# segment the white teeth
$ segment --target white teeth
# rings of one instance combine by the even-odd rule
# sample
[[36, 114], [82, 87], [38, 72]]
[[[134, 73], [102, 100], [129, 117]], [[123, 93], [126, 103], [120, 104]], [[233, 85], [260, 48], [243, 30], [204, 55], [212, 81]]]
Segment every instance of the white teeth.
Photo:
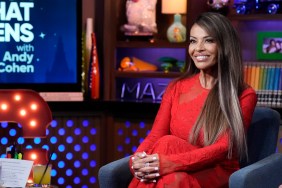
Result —
[[200, 61], [201, 61], [207, 58], [209, 56], [197, 56], [196, 59]]

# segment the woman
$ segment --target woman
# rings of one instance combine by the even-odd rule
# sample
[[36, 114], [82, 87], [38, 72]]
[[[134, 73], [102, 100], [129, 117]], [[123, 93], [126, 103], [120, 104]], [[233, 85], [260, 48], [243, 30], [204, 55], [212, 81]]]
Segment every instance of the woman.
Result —
[[239, 168], [239, 159], [246, 157], [247, 150], [245, 132], [250, 124], [252, 116], [257, 100], [255, 91], [243, 82], [243, 66], [239, 39], [236, 32], [227, 18], [220, 14], [208, 12], [200, 15], [190, 30], [189, 54], [192, 60], [186, 74], [181, 78], [169, 84], [163, 97], [161, 105], [150, 133], [138, 148], [136, 152], [131, 158], [129, 164], [134, 177], [129, 186], [130, 188], [141, 187], [194, 187], [228, 187], [228, 180], [230, 175]]
[[266, 48], [265, 51], [266, 49], [266, 53], [275, 53], [277, 50], [277, 43], [275, 39], [270, 39], [269, 44]]

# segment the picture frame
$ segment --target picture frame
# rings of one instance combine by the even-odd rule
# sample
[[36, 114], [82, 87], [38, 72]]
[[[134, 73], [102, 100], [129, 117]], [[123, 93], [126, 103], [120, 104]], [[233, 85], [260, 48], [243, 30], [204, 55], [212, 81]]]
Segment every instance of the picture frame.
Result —
[[257, 35], [257, 59], [260, 60], [282, 60], [282, 32], [258, 32]]

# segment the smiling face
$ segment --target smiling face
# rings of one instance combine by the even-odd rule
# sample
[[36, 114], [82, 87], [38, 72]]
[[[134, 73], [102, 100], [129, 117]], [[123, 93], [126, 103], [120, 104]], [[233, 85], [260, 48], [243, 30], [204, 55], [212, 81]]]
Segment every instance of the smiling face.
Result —
[[196, 67], [201, 71], [208, 72], [215, 70], [217, 62], [218, 47], [213, 37], [212, 37], [202, 28], [198, 25], [194, 24], [191, 29], [190, 31], [190, 35], [189, 54], [190, 56], [194, 62]]

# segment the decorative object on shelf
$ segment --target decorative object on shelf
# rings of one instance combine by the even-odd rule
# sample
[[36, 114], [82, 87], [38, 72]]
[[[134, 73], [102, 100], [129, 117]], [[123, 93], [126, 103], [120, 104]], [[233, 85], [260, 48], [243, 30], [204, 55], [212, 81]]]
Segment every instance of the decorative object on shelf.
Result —
[[228, 6], [229, 0], [208, 0], [207, 2], [210, 7], [217, 10], [219, 9], [223, 9], [221, 8]]
[[177, 60], [176, 65], [178, 68], [180, 72], [184, 72], [186, 68], [186, 65], [184, 61], [178, 61]]
[[170, 71], [173, 66], [172, 63], [168, 62], [163, 62], [165, 63], [161, 63], [161, 67], [165, 73], [171, 72]]
[[177, 59], [173, 57], [161, 57], [162, 58], [159, 58], [160, 63], [161, 61], [161, 67], [164, 72], [167, 73], [171, 71], [180, 72], [184, 72], [186, 67], [186, 63], [183, 61]]
[[82, 91], [85, 97], [87, 98], [89, 94], [89, 74], [89, 70], [90, 64], [89, 66], [90, 61], [92, 44], [91, 33], [93, 33], [93, 19], [91, 18], [87, 18], [86, 21], [85, 31], [82, 34], [82, 75], [81, 73], [82, 79]]
[[255, 0], [257, 1], [251, 0], [234, 0], [233, 8], [235, 8], [237, 14], [247, 14], [251, 13], [262, 14], [277, 14], [282, 12], [282, 0], [272, 0], [274, 1], [268, 0]]
[[255, 4], [254, 4], [253, 0], [234, 0], [233, 7], [234, 8], [236, 9], [236, 13], [239, 14], [248, 14], [252, 12], [255, 8]]
[[282, 32], [258, 32], [257, 35], [257, 59], [262, 60], [282, 60]]
[[267, 12], [270, 14], [276, 14], [278, 12], [280, 5], [275, 3], [272, 3], [268, 5], [267, 8]]
[[257, 0], [256, 3], [256, 12], [261, 13], [273, 14], [277, 14], [282, 12], [282, 0]]
[[90, 95], [92, 99], [99, 99], [100, 97], [100, 73], [98, 57], [96, 41], [96, 38], [95, 33], [91, 33], [92, 44], [90, 61], [89, 76], [90, 80], [89, 81], [89, 85]]
[[253, 8], [253, 4], [252, 1], [250, 2], [242, 0], [235, 0], [233, 5], [233, 9], [234, 8], [236, 9], [236, 13], [239, 14], [246, 14], [251, 12]]
[[187, 10], [187, 0], [162, 0], [162, 13], [165, 14], [174, 14], [174, 21], [167, 31], [167, 37], [170, 42], [185, 42], [186, 40], [186, 28], [181, 22], [181, 14], [185, 14]]
[[130, 36], [151, 36], [155, 33], [157, 33], [156, 14], [156, 6], [157, 0], [127, 0], [126, 3], [126, 11], [127, 21], [128, 23], [123, 25], [122, 28], [121, 28], [125, 35]]
[[229, 8], [228, 6], [229, 0], [208, 0], [207, 3], [211, 8], [214, 11], [221, 13], [225, 15], [227, 15]]
[[131, 57], [125, 57], [121, 60], [120, 64], [119, 71], [155, 71], [157, 70], [157, 66], [155, 65], [140, 59], [135, 57], [129, 58]]
[[48, 105], [38, 93], [32, 90], [22, 89], [2, 89], [0, 92], [0, 100], [1, 98], [0, 107], [0, 122], [15, 122], [21, 124], [22, 128], [22, 137], [29, 138], [42, 137], [42, 138], [46, 137], [46, 130], [52, 120], [52, 115]]

